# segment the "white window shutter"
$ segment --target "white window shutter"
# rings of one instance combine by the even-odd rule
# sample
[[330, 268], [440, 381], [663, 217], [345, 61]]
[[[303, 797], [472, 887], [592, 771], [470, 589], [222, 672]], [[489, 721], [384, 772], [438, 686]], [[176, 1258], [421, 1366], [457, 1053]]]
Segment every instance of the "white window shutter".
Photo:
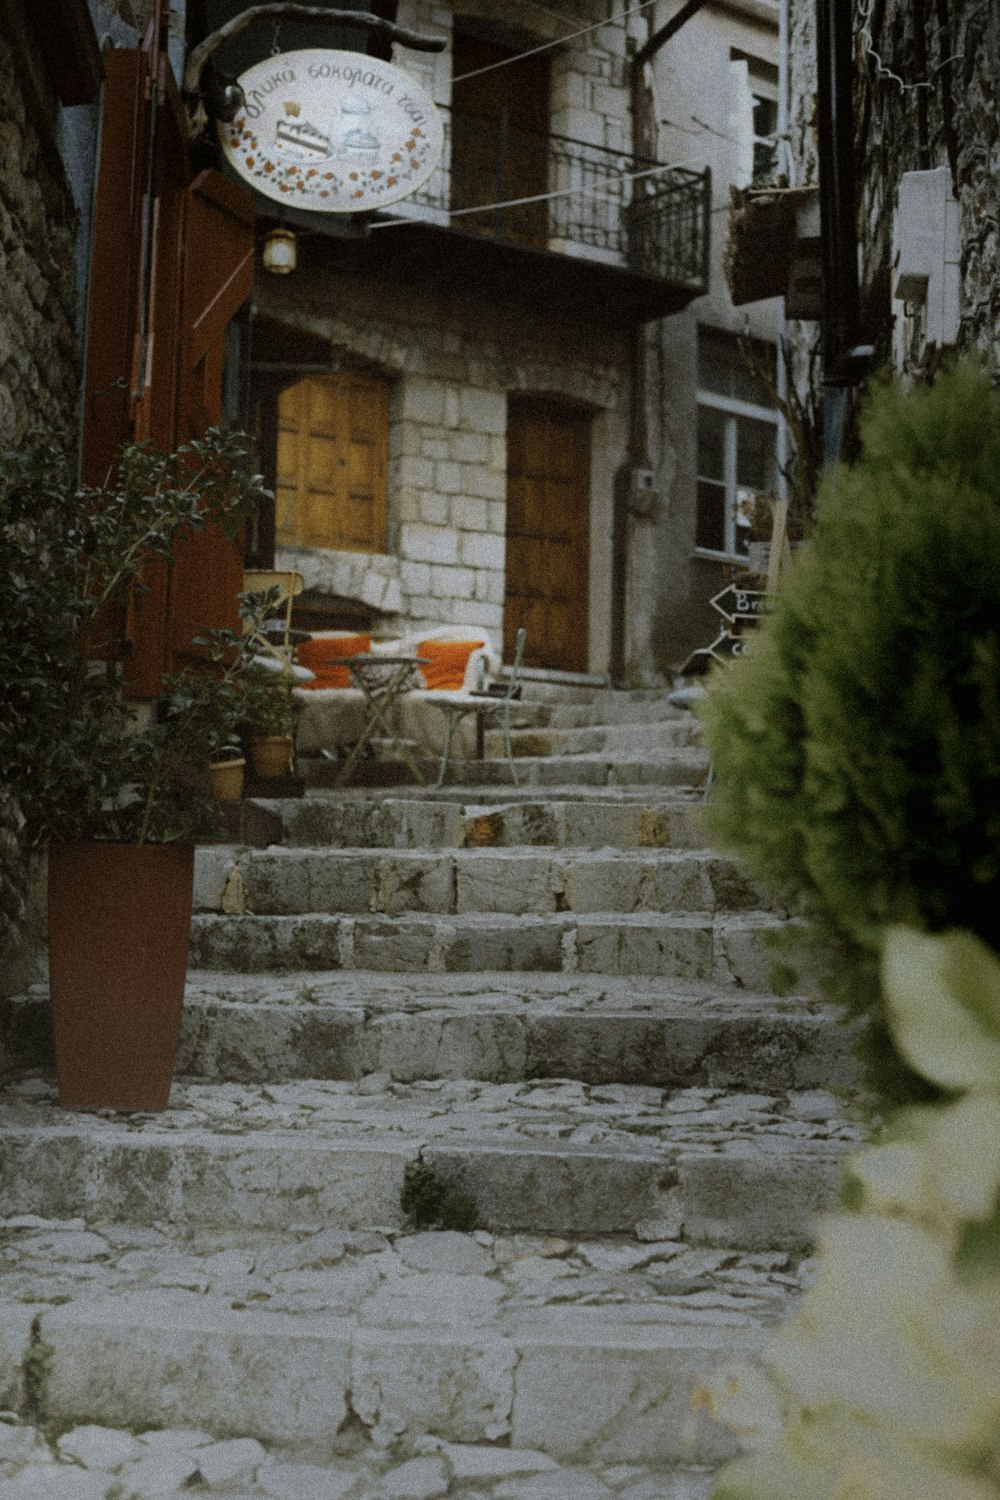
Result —
[[754, 152], [753, 114], [754, 102], [749, 73], [749, 66], [746, 59], [735, 59], [730, 62], [730, 134], [733, 152], [731, 181], [735, 186], [743, 188], [750, 186], [753, 180]]

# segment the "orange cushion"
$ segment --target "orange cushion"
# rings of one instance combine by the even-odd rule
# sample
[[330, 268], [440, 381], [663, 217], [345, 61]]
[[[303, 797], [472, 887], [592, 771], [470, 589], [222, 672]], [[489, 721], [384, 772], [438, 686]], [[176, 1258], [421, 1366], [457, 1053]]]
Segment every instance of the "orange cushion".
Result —
[[482, 640], [460, 641], [425, 640], [417, 645], [417, 655], [429, 658], [428, 664], [420, 668], [427, 690], [459, 690], [463, 687], [466, 668], [472, 652], [486, 643]]
[[349, 669], [344, 665], [327, 665], [331, 657], [357, 655], [369, 651], [371, 647], [371, 635], [362, 634], [337, 638], [313, 638], [299, 644], [296, 650], [296, 660], [315, 673], [315, 680], [301, 686], [310, 689], [348, 688], [351, 684]]

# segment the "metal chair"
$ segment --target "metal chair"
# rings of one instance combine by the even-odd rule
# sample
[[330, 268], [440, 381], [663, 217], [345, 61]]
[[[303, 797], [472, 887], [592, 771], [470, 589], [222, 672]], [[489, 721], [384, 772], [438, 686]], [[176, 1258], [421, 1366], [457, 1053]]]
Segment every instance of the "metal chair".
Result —
[[263, 656], [278, 657], [287, 673], [291, 675], [294, 652], [294, 644], [292, 634], [292, 614], [294, 598], [303, 592], [305, 586], [303, 575], [295, 571], [265, 570], [246, 570], [244, 574], [244, 592], [256, 594], [266, 593], [270, 590], [278, 590], [274, 600], [274, 609], [284, 609], [284, 627], [280, 647], [267, 635], [253, 632], [254, 645], [260, 647]]
[[446, 716], [443, 751], [436, 785], [439, 789], [443, 785], [449, 760], [454, 723], [465, 715], [476, 714], [479, 725], [484, 725], [487, 718], [496, 717], [502, 721], [505, 749], [514, 785], [519, 785], [513, 756], [511, 736], [511, 718], [526, 639], [526, 629], [522, 627], [517, 631], [513, 661], [507, 671], [506, 689], [502, 697], [468, 692], [444, 692], [428, 694], [426, 700], [440, 708]]

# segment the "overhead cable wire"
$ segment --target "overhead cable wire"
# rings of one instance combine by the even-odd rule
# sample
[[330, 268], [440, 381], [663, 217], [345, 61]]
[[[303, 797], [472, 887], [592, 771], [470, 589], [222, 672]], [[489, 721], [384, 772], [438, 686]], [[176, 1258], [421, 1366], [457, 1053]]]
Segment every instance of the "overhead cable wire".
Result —
[[[451, 218], [472, 214], [478, 214], [553, 200], [562, 197], [577, 195], [582, 198], [603, 199], [618, 203], [618, 199], [609, 193], [589, 190], [581, 186], [572, 186], [545, 193], [450, 210], [446, 210]], [[632, 172], [619, 174], [618, 182], [633, 181], [660, 173], [697, 165], [703, 159], [699, 156]], [[370, 231], [392, 227], [402, 224], [427, 223], [431, 221], [402, 216], [392, 219], [377, 221], [369, 226]]]
[[623, 21], [659, 2], [659, 0], [643, 0], [638, 4], [626, 11], [618, 18], [610, 17], [549, 41], [545, 42], [514, 55], [469, 71], [452, 79], [453, 85], [488, 72], [511, 65], [527, 57], [546, 51], [599, 29], [604, 29], [618, 21]]

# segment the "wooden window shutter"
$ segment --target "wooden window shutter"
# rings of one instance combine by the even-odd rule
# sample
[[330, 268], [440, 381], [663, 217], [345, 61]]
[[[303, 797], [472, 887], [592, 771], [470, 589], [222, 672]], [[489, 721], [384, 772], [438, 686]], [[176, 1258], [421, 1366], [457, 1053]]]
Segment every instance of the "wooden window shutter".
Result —
[[[202, 432], [220, 417], [225, 325], [251, 292], [253, 268], [253, 207], [251, 194], [212, 171], [191, 182], [183, 108], [164, 50], [113, 50], [108, 56], [93, 231], [88, 347], [84, 402], [83, 474], [87, 483], [102, 483], [120, 446], [134, 437], [167, 451]], [[213, 532], [191, 534], [177, 543], [173, 563], [154, 562], [146, 571], [123, 626], [126, 680], [132, 696], [151, 697], [162, 691], [162, 678], [190, 654], [192, 637], [209, 626], [237, 624], [236, 596], [243, 579], [239, 549]], [[150, 154], [153, 89], [156, 93], [156, 129]]]
[[[220, 173], [206, 170], [187, 189], [184, 241], [185, 246], [179, 356], [178, 442], [201, 435], [208, 426], [218, 423], [221, 415], [225, 328], [252, 292], [254, 252], [254, 203], [249, 192]], [[174, 550], [170, 596], [170, 650], [172, 668], [194, 653], [191, 639], [206, 628], [237, 627], [238, 621], [236, 597], [243, 585], [243, 551], [240, 543], [227, 540], [217, 527], [179, 537]]]
[[278, 432], [276, 465], [277, 539], [280, 544], [375, 553], [385, 552], [387, 542], [387, 476], [389, 384], [377, 375], [350, 370], [327, 376], [308, 377], [281, 391], [278, 401]]
[[144, 192], [143, 171], [148, 144], [149, 110], [146, 94], [149, 77], [149, 55], [138, 50], [112, 49], [107, 55], [98, 168], [93, 217], [89, 296], [89, 320], [83, 420], [83, 479], [90, 484], [102, 484], [118, 449], [132, 436], [130, 380], [137, 318]]

